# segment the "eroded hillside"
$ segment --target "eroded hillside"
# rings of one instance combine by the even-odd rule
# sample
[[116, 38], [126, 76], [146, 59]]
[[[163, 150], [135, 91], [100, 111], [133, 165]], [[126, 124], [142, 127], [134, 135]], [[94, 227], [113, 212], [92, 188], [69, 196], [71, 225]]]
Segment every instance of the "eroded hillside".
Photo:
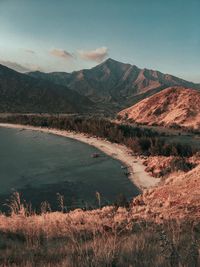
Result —
[[183, 126], [187, 128], [200, 129], [200, 92], [189, 88], [177, 87], [170, 87], [146, 99], [131, 107], [121, 111], [119, 114], [119, 117], [124, 120], [128, 120], [142, 124], [152, 125], [173, 126]]

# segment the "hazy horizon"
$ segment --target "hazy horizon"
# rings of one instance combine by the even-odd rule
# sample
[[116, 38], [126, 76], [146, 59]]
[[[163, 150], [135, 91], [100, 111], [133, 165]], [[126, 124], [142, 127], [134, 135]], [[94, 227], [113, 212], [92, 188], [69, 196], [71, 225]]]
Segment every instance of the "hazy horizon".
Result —
[[38, 70], [46, 72], [57, 71], [71, 72], [77, 70], [93, 67], [109, 58], [143, 68], [158, 70], [164, 73], [168, 73], [193, 82], [200, 82], [200, 63], [198, 59], [200, 52], [200, 37], [199, 33], [200, 21], [199, 13], [200, 7], [200, 2], [196, 0], [189, 1], [183, 0], [170, 0], [166, 2], [155, 0], [131, 1], [127, 0], [123, 3], [117, 0], [105, 1], [94, 1], [90, 0], [82, 1], [60, 0], [59, 4], [51, 0], [34, 1], [16, 0], [1, 0], [0, 5], [0, 31], [2, 39], [0, 45], [0, 63], [21, 72]]

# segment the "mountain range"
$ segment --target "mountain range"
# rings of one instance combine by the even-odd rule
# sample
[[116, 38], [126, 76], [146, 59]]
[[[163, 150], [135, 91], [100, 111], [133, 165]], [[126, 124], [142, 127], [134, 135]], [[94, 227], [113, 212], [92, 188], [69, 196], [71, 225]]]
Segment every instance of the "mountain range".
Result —
[[199, 84], [192, 83], [168, 74], [164, 74], [158, 71], [145, 69], [141, 69], [134, 65], [126, 64], [119, 62], [109, 58], [109, 59], [93, 68], [77, 71], [71, 73], [57, 72], [50, 73], [34, 72], [27, 74], [33, 77], [50, 81], [56, 84], [60, 84], [66, 86], [72, 90], [78, 92], [78, 93], [87, 97], [94, 102], [99, 104], [104, 107], [107, 106], [111, 110], [118, 111], [124, 108], [132, 105], [147, 97], [156, 93], [170, 86], [180, 86], [192, 88], [200, 88]]
[[134, 65], [126, 64], [119, 62], [109, 58], [102, 63], [90, 69], [86, 69], [70, 73], [60, 72], [45, 73], [37, 71], [24, 74], [19, 73], [4, 66], [0, 65], [0, 112], [8, 112], [57, 113], [99, 113], [111, 115], [116, 114], [121, 110], [137, 103], [142, 100], [163, 90], [171, 86], [178, 86], [196, 89], [200, 88], [199, 84], [192, 83], [168, 74], [164, 74], [158, 71], [145, 69], [141, 69]]

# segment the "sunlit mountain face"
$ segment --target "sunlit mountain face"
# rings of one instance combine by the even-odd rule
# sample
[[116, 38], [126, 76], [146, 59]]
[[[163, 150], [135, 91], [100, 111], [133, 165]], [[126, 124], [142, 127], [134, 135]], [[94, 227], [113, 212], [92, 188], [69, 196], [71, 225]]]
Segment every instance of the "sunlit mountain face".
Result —
[[189, 88], [180, 87], [176, 86], [177, 87], [170, 87], [152, 96], [145, 99], [134, 105], [129, 108], [123, 110], [119, 113], [119, 117], [125, 120], [148, 125], [171, 126], [182, 126], [187, 128], [196, 129], [200, 129], [200, 91]]

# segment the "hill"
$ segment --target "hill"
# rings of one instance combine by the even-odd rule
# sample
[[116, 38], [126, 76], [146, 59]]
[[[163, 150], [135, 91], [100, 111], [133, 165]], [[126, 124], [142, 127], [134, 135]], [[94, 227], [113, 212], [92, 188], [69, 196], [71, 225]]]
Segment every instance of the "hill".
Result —
[[47, 73], [37, 72], [30, 72], [28, 75], [36, 78], [48, 80], [57, 84], [60, 84], [68, 87], [72, 90], [91, 99], [93, 101], [97, 103], [102, 107], [106, 107], [112, 111], [118, 111], [126, 107], [134, 104], [145, 98], [171, 86], [181, 86], [193, 88], [200, 88], [200, 86], [168, 74], [164, 74], [158, 71], [146, 69], [141, 69], [134, 65], [126, 64], [119, 62], [109, 58], [104, 62], [90, 69], [86, 69], [70, 73], [60, 72]]
[[2, 65], [0, 65], [0, 112], [7, 112], [38, 113], [42, 112], [49, 113], [58, 113], [56, 112], [67, 113], [88, 112], [94, 106], [91, 100], [84, 96], [80, 95], [75, 91], [70, 90], [66, 87], [61, 85], [54, 84], [44, 80], [36, 79], [25, 74], [21, 74]]
[[177, 125], [182, 126], [189, 128], [200, 129], [200, 92], [189, 88], [177, 87], [170, 87], [152, 96], [145, 99], [129, 108], [122, 110], [119, 114], [120, 119], [130, 120], [142, 124], [152, 125], [173, 126]]

